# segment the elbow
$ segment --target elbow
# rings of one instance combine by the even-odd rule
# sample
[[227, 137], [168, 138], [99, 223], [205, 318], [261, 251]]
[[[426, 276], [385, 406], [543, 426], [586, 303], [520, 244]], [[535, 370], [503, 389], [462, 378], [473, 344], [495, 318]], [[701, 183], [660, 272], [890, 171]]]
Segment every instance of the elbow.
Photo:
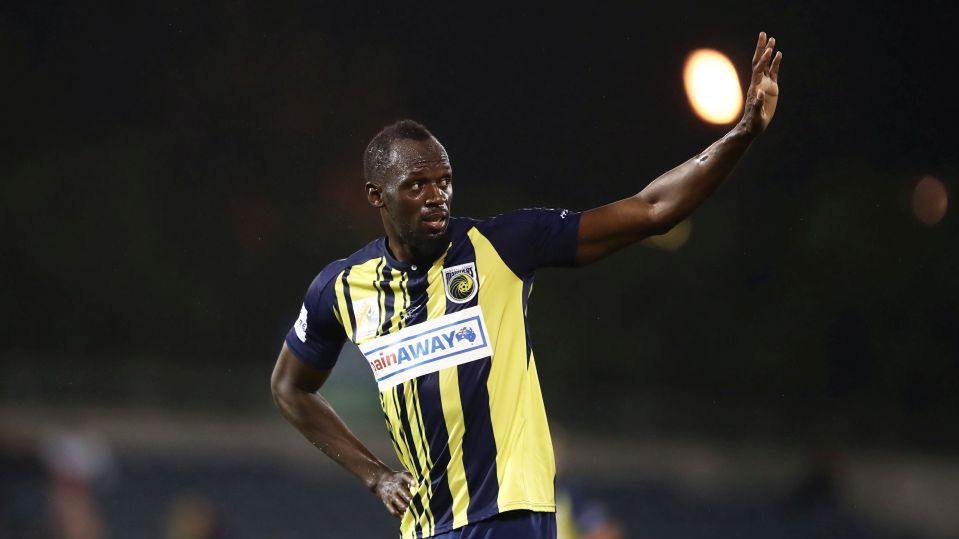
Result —
[[660, 202], [652, 205], [649, 215], [649, 235], [659, 235], [666, 234], [682, 221], [685, 217], [675, 208]]
[[278, 408], [283, 409], [284, 407], [284, 403], [289, 401], [289, 397], [292, 387], [288, 380], [279, 375], [278, 368], [272, 374], [270, 384], [272, 398], [274, 403]]
[[635, 224], [636, 232], [642, 237], [660, 235], [668, 232], [685, 218], [679, 206], [673, 201], [663, 199], [647, 189], [637, 194], [634, 198], [638, 199], [642, 211], [636, 213], [642, 217]]
[[288, 381], [279, 381], [273, 380], [271, 383], [271, 392], [273, 403], [282, 415], [295, 423], [295, 418], [302, 416], [300, 411], [302, 404], [295, 386]]

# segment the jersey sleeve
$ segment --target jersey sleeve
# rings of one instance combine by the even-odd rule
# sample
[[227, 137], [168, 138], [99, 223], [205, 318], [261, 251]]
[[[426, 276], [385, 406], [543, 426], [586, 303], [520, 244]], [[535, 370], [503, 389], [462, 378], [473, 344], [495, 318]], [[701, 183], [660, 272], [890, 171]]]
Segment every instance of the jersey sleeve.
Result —
[[328, 267], [316, 277], [308, 289], [298, 317], [285, 339], [288, 348], [304, 363], [320, 369], [331, 369], [335, 364], [346, 338], [345, 333], [334, 312], [336, 302], [334, 288], [336, 272], [334, 268]]
[[531, 208], [512, 211], [497, 216], [482, 223], [479, 229], [488, 238], [503, 260], [517, 276], [524, 277], [531, 275], [538, 267], [557, 266], [569, 266], [575, 263], [580, 213], [562, 209]]

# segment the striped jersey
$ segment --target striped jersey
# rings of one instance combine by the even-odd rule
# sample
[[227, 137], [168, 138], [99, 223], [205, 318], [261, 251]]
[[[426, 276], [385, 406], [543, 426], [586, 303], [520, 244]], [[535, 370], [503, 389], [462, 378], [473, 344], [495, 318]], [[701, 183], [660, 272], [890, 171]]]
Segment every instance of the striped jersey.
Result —
[[416, 265], [397, 261], [387, 249], [386, 237], [375, 240], [346, 259], [335, 261], [322, 270], [309, 287], [299, 317], [285, 340], [299, 360], [323, 370], [333, 367], [346, 338], [357, 345], [371, 367], [391, 440], [401, 463], [415, 477], [417, 489], [401, 521], [400, 533], [402, 538], [429, 537], [511, 510], [554, 511], [555, 468], [551, 441], [528, 329], [526, 310], [536, 268], [574, 264], [580, 214], [564, 210], [522, 209], [484, 220], [451, 217], [448, 227], [449, 246], [433, 264]]

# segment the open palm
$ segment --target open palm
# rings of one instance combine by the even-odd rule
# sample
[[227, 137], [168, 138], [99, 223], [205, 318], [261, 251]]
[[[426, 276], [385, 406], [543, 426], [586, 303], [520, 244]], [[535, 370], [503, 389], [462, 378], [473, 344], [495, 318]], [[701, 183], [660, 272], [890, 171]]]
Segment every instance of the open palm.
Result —
[[779, 95], [778, 74], [782, 55], [781, 51], [774, 54], [775, 38], [767, 37], [765, 32], [761, 31], [752, 60], [752, 73], [749, 87], [747, 91], [743, 122], [751, 131], [758, 133], [766, 129], [775, 114]]

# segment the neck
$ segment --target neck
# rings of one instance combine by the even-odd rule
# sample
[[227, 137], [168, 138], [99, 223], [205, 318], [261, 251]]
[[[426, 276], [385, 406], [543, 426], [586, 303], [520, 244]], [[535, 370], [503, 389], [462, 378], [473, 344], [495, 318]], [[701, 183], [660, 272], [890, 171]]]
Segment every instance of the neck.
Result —
[[443, 253], [449, 244], [448, 235], [432, 239], [419, 242], [405, 238], [389, 228], [386, 231], [386, 248], [396, 260], [405, 264], [412, 264], [429, 265], [436, 261]]
[[443, 254], [449, 244], [448, 233], [440, 237], [428, 239], [429, 238], [405, 237], [388, 217], [383, 214], [383, 222], [386, 238], [386, 247], [396, 260], [405, 264], [420, 264], [424, 265], [431, 264]]
[[402, 241], [398, 235], [388, 230], [386, 234], [387, 238], [386, 244], [387, 248], [394, 258], [399, 261], [405, 263], [413, 263], [415, 256], [411, 246], [407, 243]]

